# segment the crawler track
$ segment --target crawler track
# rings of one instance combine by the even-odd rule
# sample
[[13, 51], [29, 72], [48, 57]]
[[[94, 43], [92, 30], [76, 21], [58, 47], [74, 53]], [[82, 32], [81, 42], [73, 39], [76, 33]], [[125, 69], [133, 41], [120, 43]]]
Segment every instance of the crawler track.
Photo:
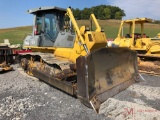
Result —
[[44, 81], [72, 95], [76, 95], [76, 90], [75, 86], [76, 82], [76, 72], [73, 70], [71, 70], [71, 62], [68, 62], [70, 61], [64, 59], [60, 59], [52, 54], [53, 53], [46, 53], [48, 54], [37, 52], [34, 52], [30, 53], [24, 53], [19, 55], [19, 61], [21, 61], [21, 65], [27, 73], [34, 76], [35, 77], [39, 78], [39, 79]]

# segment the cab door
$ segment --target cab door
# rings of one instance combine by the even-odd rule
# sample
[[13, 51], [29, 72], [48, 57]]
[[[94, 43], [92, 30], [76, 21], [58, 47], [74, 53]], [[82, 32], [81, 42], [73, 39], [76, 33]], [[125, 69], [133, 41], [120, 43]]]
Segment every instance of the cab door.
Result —
[[43, 46], [53, 46], [54, 43], [57, 37], [58, 33], [58, 26], [55, 14], [51, 13], [48, 13], [44, 15], [44, 31], [43, 38], [44, 42], [43, 40]]

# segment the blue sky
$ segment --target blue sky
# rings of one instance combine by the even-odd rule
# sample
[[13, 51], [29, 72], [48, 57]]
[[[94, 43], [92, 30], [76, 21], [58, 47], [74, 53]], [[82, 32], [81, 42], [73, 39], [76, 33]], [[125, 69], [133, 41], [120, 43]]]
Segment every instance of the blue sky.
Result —
[[0, 28], [6, 28], [22, 26], [32, 25], [33, 18], [34, 17], [26, 12], [29, 9], [36, 8], [42, 6], [56, 6], [64, 8], [66, 8], [70, 6], [74, 8], [77, 8], [82, 9], [86, 7], [90, 8], [90, 7], [99, 5], [103, 4], [108, 5], [118, 6], [119, 7], [125, 11], [126, 15], [127, 16], [122, 19], [129, 19], [137, 17], [148, 17], [153, 19], [160, 20], [160, 10], [159, 8], [160, 4], [160, 0], [137, 0], [139, 1], [133, 0], [0, 0]]

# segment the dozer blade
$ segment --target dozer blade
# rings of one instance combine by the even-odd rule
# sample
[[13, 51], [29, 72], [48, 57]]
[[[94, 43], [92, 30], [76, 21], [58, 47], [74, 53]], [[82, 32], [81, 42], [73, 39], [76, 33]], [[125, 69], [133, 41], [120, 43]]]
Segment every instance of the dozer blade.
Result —
[[77, 85], [78, 95], [77, 95], [81, 102], [86, 105], [93, 108], [97, 113], [98, 111], [101, 103], [102, 103], [108, 99], [108, 98], [113, 96], [117, 94], [131, 85], [140, 80], [140, 77], [138, 73], [137, 60], [137, 53], [127, 48], [102, 48], [90, 54], [87, 56], [81, 56], [77, 59], [76, 63], [77, 67]]

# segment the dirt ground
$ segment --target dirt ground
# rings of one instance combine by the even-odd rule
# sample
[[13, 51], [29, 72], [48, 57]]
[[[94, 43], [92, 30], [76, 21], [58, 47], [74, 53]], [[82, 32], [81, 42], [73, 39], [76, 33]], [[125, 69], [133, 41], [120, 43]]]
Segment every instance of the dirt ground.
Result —
[[145, 80], [140, 83], [136, 83], [120, 93], [104, 102], [101, 106], [100, 110], [100, 114], [95, 113], [95, 111], [81, 104], [79, 100], [54, 88], [54, 87], [47, 84], [36, 79], [31, 78], [26, 76], [23, 72], [19, 70], [18, 65], [13, 65], [14, 70], [6, 73], [0, 74], [0, 120], [73, 120], [106, 120], [104, 119], [111, 120], [145, 120], [160, 120], [160, 76], [154, 76], [143, 74], [142, 75]]

